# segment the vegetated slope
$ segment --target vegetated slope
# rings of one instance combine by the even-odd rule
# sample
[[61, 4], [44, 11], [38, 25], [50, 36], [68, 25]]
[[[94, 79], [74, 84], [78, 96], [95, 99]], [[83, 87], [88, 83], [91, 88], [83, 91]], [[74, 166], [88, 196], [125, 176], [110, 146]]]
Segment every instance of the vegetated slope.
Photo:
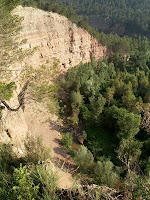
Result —
[[[92, 58], [90, 63], [81, 64], [68, 70], [67, 74], [60, 82], [62, 89], [66, 93], [68, 98], [64, 100], [63, 108], [66, 110], [66, 115], [69, 120], [69, 124], [75, 129], [82, 126], [84, 130], [79, 131], [82, 132], [82, 137], [86, 138], [85, 142], [86, 146], [82, 146], [75, 154], [75, 161], [79, 166], [81, 171], [89, 177], [93, 177], [93, 182], [100, 185], [106, 185], [120, 189], [126, 193], [124, 199], [138, 199], [138, 197], [144, 199], [150, 199], [150, 183], [149, 179], [150, 165], [150, 116], [150, 76], [149, 61], [150, 57], [149, 50], [149, 42], [145, 47], [145, 53], [142, 48], [137, 51], [127, 59], [117, 55], [110, 56], [108, 60], [105, 60], [96, 62], [94, 58]], [[95, 163], [93, 161], [95, 157]]]
[[[26, 81], [32, 77], [35, 69], [43, 69], [43, 66], [48, 66], [46, 69], [50, 71], [52, 66], [51, 64], [54, 60], [56, 65], [59, 63], [57, 59], [60, 61], [59, 68], [64, 69], [66, 67], [70, 67], [78, 64], [81, 62], [85, 63], [90, 61], [90, 57], [94, 56], [98, 59], [103, 57], [109, 55], [107, 48], [101, 44], [92, 36], [86, 31], [81, 28], [79, 28], [65, 17], [59, 15], [55, 13], [44, 12], [44, 11], [32, 8], [23, 8], [22, 6], [18, 6], [12, 13], [23, 17], [22, 24], [22, 28], [17, 38], [22, 41], [22, 45], [17, 48], [26, 51], [28, 56], [24, 55], [24, 59], [20, 62], [18, 60], [9, 66], [9, 70], [13, 70], [9, 81], [15, 82], [16, 86], [13, 97], [8, 103], [11, 108], [16, 108], [19, 103], [18, 100], [18, 96]], [[3, 130], [0, 136], [0, 141], [5, 142], [11, 142], [15, 151], [21, 155], [24, 151], [23, 143], [28, 133], [34, 136], [42, 135], [44, 140], [44, 144], [52, 148], [52, 158], [58, 163], [59, 167], [67, 162], [71, 167], [72, 163], [64, 148], [60, 144], [61, 137], [58, 129], [56, 130], [50, 122], [57, 124], [57, 119], [55, 115], [50, 115], [47, 109], [44, 113], [44, 102], [40, 103], [42, 104], [32, 101], [34, 90], [28, 91], [25, 102], [25, 107], [15, 112], [8, 111], [5, 107], [2, 112], [2, 118]], [[60, 187], [67, 188], [72, 184], [70, 173], [65, 173], [65, 181], [60, 182]], [[53, 79], [54, 78], [43, 74], [38, 75], [44, 78], [41, 84]], [[37, 84], [40, 82], [35, 83], [40, 87], [36, 87], [37, 91], [41, 90], [41, 92], [48, 92], [44, 89], [49, 87]], [[41, 93], [39, 93], [37, 99], [43, 98]], [[31, 85], [34, 84], [33, 80]]]
[[[139, 182], [136, 186], [130, 170], [134, 167], [134, 163], [138, 158], [141, 153], [141, 143], [135, 137], [139, 128], [140, 116], [134, 114], [126, 110], [131, 109], [136, 100], [140, 103], [145, 96], [145, 92], [139, 98], [138, 91], [146, 89], [149, 85], [148, 52], [148, 40], [139, 42], [139, 51], [133, 52], [134, 54], [127, 57], [121, 57], [117, 55], [113, 55], [110, 59], [111, 64], [107, 64], [106, 58], [102, 64], [99, 60], [97, 63], [93, 57], [92, 62], [84, 66], [81, 62], [80, 67], [72, 68], [67, 76], [69, 81], [62, 80], [62, 86], [66, 85], [66, 93], [70, 88], [70, 101], [72, 109], [71, 121], [76, 125], [81, 118], [85, 124], [85, 128], [89, 130], [87, 132], [88, 140], [97, 139], [89, 136], [93, 134], [93, 129], [90, 131], [89, 126], [96, 123], [98, 127], [103, 109], [104, 109], [106, 117], [106, 121], [112, 122], [115, 127], [117, 132], [116, 136], [120, 142], [119, 150], [118, 150], [120, 158], [124, 160], [124, 155], [127, 155], [125, 162], [127, 168], [123, 167], [124, 173], [124, 177], [128, 170], [129, 179], [129, 185], [125, 183], [125, 188], [129, 197], [136, 190], [140, 198], [143, 193], [143, 189], [146, 188], [146, 192], [149, 187], [146, 182]], [[32, 81], [29, 85], [31, 88], [30, 94], [33, 98], [30, 105], [27, 100], [18, 111], [12, 112], [3, 107], [2, 117], [3, 125], [3, 135], [7, 136], [12, 142], [14, 149], [16, 144], [16, 140], [21, 143], [21, 139], [29, 132], [33, 135], [40, 134], [44, 136], [45, 144], [52, 145], [52, 156], [61, 154], [60, 161], [66, 154], [65, 150], [60, 146], [59, 141], [58, 129], [55, 117], [50, 115], [44, 108], [44, 102], [35, 104], [34, 100], [45, 100], [44, 96], [50, 94], [52, 87], [48, 84], [54, 79], [49, 74], [53, 67], [48, 66], [50, 60], [44, 60], [40, 53], [41, 60], [39, 59], [38, 54], [34, 54], [38, 57], [31, 56], [28, 62], [23, 61], [20, 65], [16, 62], [13, 67], [13, 72], [10, 81], [15, 81], [16, 85], [14, 96], [9, 103], [13, 108], [18, 104], [17, 100], [18, 94], [23, 86], [23, 80], [28, 82], [32, 76]], [[88, 175], [96, 175], [96, 181], [100, 184], [108, 184], [110, 187], [118, 185], [119, 176], [121, 171], [113, 165], [110, 159], [100, 158], [99, 162], [95, 163], [92, 153], [86, 147], [82, 146], [81, 150], [75, 156], [80, 169], [87, 170]], [[19, 170], [15, 169], [13, 176], [5, 174], [5, 168], [4, 173], [0, 173], [0, 187], [2, 184], [2, 199], [5, 199], [7, 190], [16, 193], [17, 198], [26, 198], [32, 192], [33, 199], [35, 197], [34, 193], [41, 192], [38, 195], [42, 196], [41, 191], [46, 192], [47, 200], [52, 198], [47, 196], [47, 186], [50, 191], [49, 182], [43, 181], [42, 186], [38, 184], [33, 186], [33, 179], [25, 168], [23, 169], [21, 165]], [[101, 146], [97, 143], [87, 143], [96, 158], [101, 149], [94, 148]], [[38, 70], [34, 70], [28, 66], [24, 68], [25, 63], [30, 64], [31, 57], [35, 59], [33, 63], [37, 64], [32, 67], [37, 68], [38, 62], [44, 63], [44, 66], [40, 66]], [[10, 91], [12, 96], [12, 87], [8, 85], [1, 85], [1, 93]], [[107, 139], [104, 129], [99, 132], [105, 136], [100, 139], [108, 144], [112, 141]], [[9, 177], [14, 178], [14, 184], [8, 184], [4, 180], [5, 176], [7, 181]], [[2, 160], [11, 162], [9, 154], [5, 154], [9, 156], [2, 156]], [[114, 95], [121, 96], [123, 91], [124, 95], [121, 102], [117, 102], [118, 98]], [[36, 165], [42, 165], [43, 161], [40, 157]], [[22, 174], [26, 187], [22, 187]], [[120, 108], [124, 103], [128, 107], [125, 109]], [[47, 166], [45, 166], [45, 171], [44, 176], [49, 178], [48, 173], [45, 175]], [[103, 146], [103, 150], [107, 153], [107, 147], [108, 146]], [[20, 154], [22, 154], [21, 148], [16, 148]], [[75, 86], [76, 90], [72, 91], [72, 85]], [[83, 163], [79, 157], [83, 155]], [[28, 94], [24, 97], [29, 101]], [[135, 77], [132, 74], [136, 68]], [[68, 184], [69, 178], [64, 182]], [[131, 76], [127, 73], [131, 70]], [[27, 46], [27, 50], [32, 49]], [[9, 100], [6, 95], [5, 100]], [[95, 131], [95, 135], [100, 133]], [[36, 148], [36, 153], [38, 153], [38, 148]], [[50, 116], [51, 120], [46, 118]], [[96, 170], [93, 168], [96, 164]], [[16, 66], [20, 67], [19, 71]], [[25, 48], [24, 44], [21, 48]], [[141, 187], [141, 191], [137, 190]], [[45, 74], [42, 71], [46, 70]], [[32, 158], [35, 158], [35, 153]], [[11, 167], [8, 164], [7, 168]], [[146, 98], [148, 100], [149, 94]], [[115, 66], [111, 63], [114, 62]], [[20, 197], [20, 191], [22, 193]], [[107, 100], [107, 105], [105, 106]], [[33, 188], [35, 189], [33, 193]]]
[[90, 57], [93, 56], [98, 59], [103, 57], [109, 55], [107, 48], [101, 44], [92, 36], [86, 31], [80, 28], [75, 24], [70, 21], [65, 17], [61, 16], [58, 14], [50, 12], [44, 12], [44, 11], [28, 7], [24, 8], [20, 6], [14, 12], [25, 19], [22, 22], [22, 29], [20, 33], [20, 39], [27, 39], [26, 44], [23, 44], [22, 47], [24, 49], [31, 49], [37, 46], [37, 50], [28, 62], [32, 64], [42, 63], [43, 60], [51, 60], [56, 57], [60, 62], [60, 64], [64, 67], [74, 66], [78, 64], [82, 61], [84, 63], [90, 61]]
[[[150, 32], [149, 33], [150, 25], [150, 4], [149, 0], [145, 0], [141, 1], [137, 0], [136, 1], [132, 0], [110, 0], [106, 1], [100, 0], [86, 0], [82, 1], [80, 0], [76, 1], [70, 0], [72, 1], [65, 0], [61, 1], [59, 0], [55, 0], [59, 3], [67, 6], [74, 9], [79, 15], [83, 14], [89, 16], [90, 22], [91, 25], [98, 28], [100, 30], [108, 32], [115, 32], [121, 35], [126, 34], [132, 35], [135, 34], [144, 34], [148, 36], [149, 36]], [[102, 30], [100, 26], [104, 23], [106, 26]], [[120, 28], [125, 29], [120, 32]], [[94, 15], [95, 16], [90, 16], [90, 15]]]

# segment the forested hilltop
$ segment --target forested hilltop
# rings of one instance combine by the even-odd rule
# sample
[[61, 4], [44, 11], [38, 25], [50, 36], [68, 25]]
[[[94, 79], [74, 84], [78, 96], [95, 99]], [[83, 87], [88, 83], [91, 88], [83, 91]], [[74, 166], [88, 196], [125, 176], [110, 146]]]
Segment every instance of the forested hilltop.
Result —
[[108, 19], [110, 23], [110, 27], [116, 24], [120, 24], [125, 26], [124, 27], [128, 30], [127, 31], [126, 33], [131, 34], [143, 34], [148, 35], [150, 32], [150, 1], [148, 0], [142, 0], [144, 1], [136, 0], [106, 0], [108, 1], [100, 0], [83, 0], [85, 1], [80, 0], [76, 1], [72, 0], [57, 0], [57, 2], [61, 3], [68, 6], [73, 9], [79, 14], [83, 14], [88, 16], [91, 15], [98, 15], [102, 16], [106, 19]]
[[[142, 0], [144, 1], [136, 0], [106, 0], [108, 1], [100, 0], [76, 0], [78, 1], [70, 0], [50, 0], [46, 1], [42, 0], [38, 0], [34, 1], [30, 1], [30, 5], [32, 4], [37, 5], [44, 8], [46, 4], [46, 7], [50, 5], [51, 4], [57, 4], [57, 9], [60, 5], [58, 4], [66, 6], [75, 10], [75, 12], [79, 15], [85, 15], [89, 16], [92, 15], [99, 16], [97, 15], [104, 17], [104, 18], [103, 22], [104, 24], [106, 19], [110, 24], [109, 23], [109, 28], [110, 28], [116, 24], [118, 24], [126, 28], [125, 34], [131, 35], [140, 34], [149, 36], [150, 32], [150, 1], [148, 0]], [[23, 1], [27, 3], [29, 2], [27, 1]]]

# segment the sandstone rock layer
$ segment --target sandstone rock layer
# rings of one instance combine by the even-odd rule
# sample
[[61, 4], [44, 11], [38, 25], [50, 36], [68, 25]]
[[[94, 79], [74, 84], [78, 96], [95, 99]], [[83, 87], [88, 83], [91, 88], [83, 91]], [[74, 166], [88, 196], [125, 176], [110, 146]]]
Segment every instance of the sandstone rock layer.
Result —
[[27, 39], [27, 43], [22, 45], [21, 48], [26, 49], [35, 48], [33, 47], [38, 47], [38, 50], [31, 57], [26, 60], [27, 64], [36, 65], [42, 64], [45, 61], [49, 61], [53, 58], [59, 59], [60, 63], [63, 67], [69, 67], [77, 65], [81, 62], [85, 63], [90, 61], [90, 57], [93, 56], [98, 59], [108, 55], [109, 53], [106, 47], [101, 44], [92, 36], [88, 32], [81, 28], [80, 28], [65, 17], [58, 14], [57, 13], [47, 12], [29, 7], [24, 7], [20, 6], [13, 12], [24, 18], [23, 19], [22, 24], [22, 29], [20, 33], [20, 39]]

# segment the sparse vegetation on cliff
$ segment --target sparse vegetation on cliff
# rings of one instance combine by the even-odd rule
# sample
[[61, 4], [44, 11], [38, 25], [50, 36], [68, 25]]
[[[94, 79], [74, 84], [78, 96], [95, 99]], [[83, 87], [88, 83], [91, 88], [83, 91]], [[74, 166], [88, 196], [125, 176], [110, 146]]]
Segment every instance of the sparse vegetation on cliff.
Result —
[[[62, 118], [68, 120], [71, 127], [70, 132], [76, 133], [78, 128], [82, 127], [81, 133], [86, 133], [85, 141], [83, 146], [74, 152], [74, 160], [78, 166], [77, 170], [91, 182], [98, 184], [96, 192], [89, 194], [88, 186], [86, 186], [86, 191], [76, 192], [70, 192], [70, 200], [73, 196], [77, 199], [83, 198], [90, 199], [114, 199], [111, 195], [118, 194], [114, 197], [121, 195], [125, 199], [135, 199], [139, 198], [146, 199], [150, 199], [150, 184], [149, 180], [150, 162], [149, 157], [150, 147], [149, 143], [150, 139], [149, 130], [149, 113], [146, 108], [149, 108], [150, 73], [149, 64], [150, 60], [149, 45], [149, 41], [143, 37], [136, 39], [126, 37], [122, 38], [116, 35], [110, 34], [111, 35], [100, 34], [89, 26], [87, 22], [87, 18], [79, 20], [73, 12], [67, 15], [79, 25], [87, 30], [116, 53], [111, 56], [100, 61], [92, 57], [90, 63], [85, 64], [81, 63], [77, 66], [68, 70], [68, 71], [59, 82], [59, 85], [51, 85], [51, 81], [56, 81], [57, 69], [58, 60], [54, 60], [54, 64], [51, 68], [48, 61], [38, 69], [34, 70], [30, 68], [21, 74], [23, 80], [29, 79], [27, 94], [31, 98], [36, 101], [51, 104], [50, 108], [58, 110], [58, 102], [60, 102], [60, 109], [64, 111]], [[46, 165], [50, 160], [50, 150], [43, 145], [40, 139], [30, 138], [25, 141], [26, 154], [24, 157], [18, 158], [13, 151], [12, 145], [0, 144], [0, 199], [14, 200], [19, 199], [24, 200], [53, 199], [63, 199], [62, 194], [57, 188], [57, 178], [50, 165]], [[3, 14], [1, 24], [5, 25], [7, 18], [9, 23], [6, 33], [2, 26], [1, 32], [2, 38], [12, 38], [7, 43], [3, 39], [1, 43], [3, 51], [0, 55], [3, 61], [2, 65], [9, 66], [11, 62], [15, 62], [14, 57], [14, 50], [18, 52], [19, 50], [14, 44], [14, 39], [7, 34], [9, 30], [11, 34], [17, 33], [19, 22], [18, 17], [13, 18], [10, 13], [18, 1], [14, 1], [0, 0], [1, 10]], [[8, 100], [12, 97], [15, 87], [14, 83], [5, 84], [1, 81], [0, 86], [0, 96], [1, 100]], [[72, 141], [72, 133], [68, 133], [62, 137], [62, 142], [65, 146], [70, 148]], [[55, 6], [49, 9], [65, 15], [69, 10], [62, 7], [56, 7], [57, 3]], [[6, 7], [7, 3], [11, 7], [7, 11]], [[43, 5], [41, 0], [39, 6], [41, 9]], [[11, 20], [17, 23], [11, 24]], [[65, 93], [66, 99], [62, 98]], [[35, 1], [31, 1], [34, 6]], [[13, 25], [10, 30], [9, 25]], [[7, 108], [7, 104], [2, 102]], [[7, 51], [10, 53], [8, 56]]]
[[47, 167], [47, 160], [50, 161], [50, 157], [49, 150], [42, 143], [40, 138], [34, 138], [34, 142], [30, 137], [31, 140], [26, 141], [26, 157], [20, 158], [19, 160], [15, 154], [12, 149], [12, 145], [0, 144], [0, 199], [7, 200], [14, 200], [18, 199], [22, 200], [45, 199], [49, 200], [50, 199], [58, 199], [55, 193], [57, 188], [57, 182], [56, 184], [57, 177], [51, 166]]

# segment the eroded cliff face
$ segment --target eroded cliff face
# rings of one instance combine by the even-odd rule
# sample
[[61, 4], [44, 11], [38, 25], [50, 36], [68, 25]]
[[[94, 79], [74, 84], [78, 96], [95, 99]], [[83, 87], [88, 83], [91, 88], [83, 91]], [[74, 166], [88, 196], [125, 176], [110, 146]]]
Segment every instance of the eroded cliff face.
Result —
[[[24, 72], [30, 65], [34, 68], [38, 68], [43, 64], [48, 63], [51, 65], [52, 58], [57, 58], [60, 62], [59, 66], [62, 72], [67, 70], [67, 68], [77, 65], [82, 61], [84, 63], [90, 61], [90, 57], [93, 56], [99, 59], [109, 54], [106, 47], [102, 45], [86, 31], [78, 27], [66, 18], [55, 13], [48, 12], [28, 7], [24, 8], [21, 5], [14, 10], [14, 14], [16, 14], [23, 17], [22, 25], [22, 29], [18, 38], [21, 41], [26, 39], [28, 41], [17, 48], [20, 48], [31, 51], [36, 47], [35, 53], [27, 55], [21, 62], [17, 61], [10, 66], [12, 73], [8, 81], [13, 81], [16, 83], [16, 87], [13, 98], [8, 103], [12, 109], [18, 107], [18, 95], [27, 79], [22, 79]], [[66, 151], [61, 145], [61, 135], [57, 126], [57, 118], [55, 115], [51, 115], [48, 111], [44, 109], [43, 104], [35, 102], [28, 103], [28, 100], [23, 111], [21, 107], [17, 112], [8, 111], [6, 107], [2, 112], [0, 127], [1, 125], [0, 142], [10, 142], [12, 145], [16, 153], [20, 156], [25, 153], [24, 142], [27, 134], [35, 136], [42, 135], [44, 142], [44, 144], [51, 147], [51, 155], [54, 161], [57, 162], [68, 163], [70, 167], [72, 163], [70, 156], [66, 152]], [[62, 173], [61, 176], [60, 187], [65, 188], [70, 187], [71, 183], [70, 182], [71, 176], [69, 173], [65, 173], [64, 182]]]
[[73, 23], [65, 17], [58, 14], [57, 13], [47, 12], [29, 7], [24, 7], [20, 6], [15, 9], [14, 13], [24, 18], [22, 22], [22, 29], [20, 33], [20, 39], [27, 39], [27, 42], [21, 46], [24, 49], [31, 49], [37, 46], [37, 51], [30, 57], [26, 60], [26, 64], [30, 64], [34, 66], [44, 63], [44, 61], [48, 61], [53, 58], [57, 58], [62, 66], [63, 67], [68, 67], [78, 65], [81, 61], [84, 63], [90, 61], [90, 57], [93, 56], [98, 59], [108, 55], [109, 53], [106, 47], [101, 44], [86, 31], [81, 28], [77, 27], [77, 25]]
[[[62, 71], [66, 71], [68, 67], [71, 67], [77, 65], [81, 62], [85, 63], [90, 61], [90, 57], [93, 56], [99, 59], [110, 54], [106, 47], [101, 45], [97, 40], [86, 31], [81, 28], [77, 27], [78, 26], [67, 19], [67, 18], [55, 13], [47, 12], [29, 7], [18, 6], [13, 12], [23, 18], [22, 23], [22, 29], [18, 37], [20, 41], [25, 40], [27, 42], [22, 44], [19, 48], [32, 50], [36, 47], [35, 53], [25, 56], [24, 60], [20, 63], [17, 61], [9, 68], [13, 70], [9, 81], [14, 81], [16, 84], [16, 89], [14, 92], [14, 96], [8, 103], [12, 108], [16, 108], [19, 103], [17, 97], [23, 86], [25, 81], [22, 80], [23, 71], [25, 66], [29, 67], [30, 64], [33, 68], [38, 68], [41, 64], [50, 63], [55, 57], [59, 60]], [[52, 131], [50, 126], [46, 118], [49, 118], [49, 113], [43, 115], [38, 111], [43, 109], [42, 105], [38, 105], [32, 101], [32, 105], [26, 105], [24, 112], [21, 108], [16, 112], [9, 111], [5, 108], [2, 113], [1, 123], [1, 127], [0, 142], [11, 142], [15, 146], [19, 148], [23, 148], [23, 142], [27, 134], [39, 135], [40, 134], [44, 135], [45, 141], [49, 146], [51, 144], [51, 140], [47, 141], [47, 138], [52, 137], [49, 135], [58, 136], [59, 138], [59, 132]], [[51, 116], [51, 121], [56, 117]], [[43, 124], [43, 118], [47, 122]], [[55, 155], [54, 151], [51, 152]], [[55, 146], [54, 143], [51, 145]]]

